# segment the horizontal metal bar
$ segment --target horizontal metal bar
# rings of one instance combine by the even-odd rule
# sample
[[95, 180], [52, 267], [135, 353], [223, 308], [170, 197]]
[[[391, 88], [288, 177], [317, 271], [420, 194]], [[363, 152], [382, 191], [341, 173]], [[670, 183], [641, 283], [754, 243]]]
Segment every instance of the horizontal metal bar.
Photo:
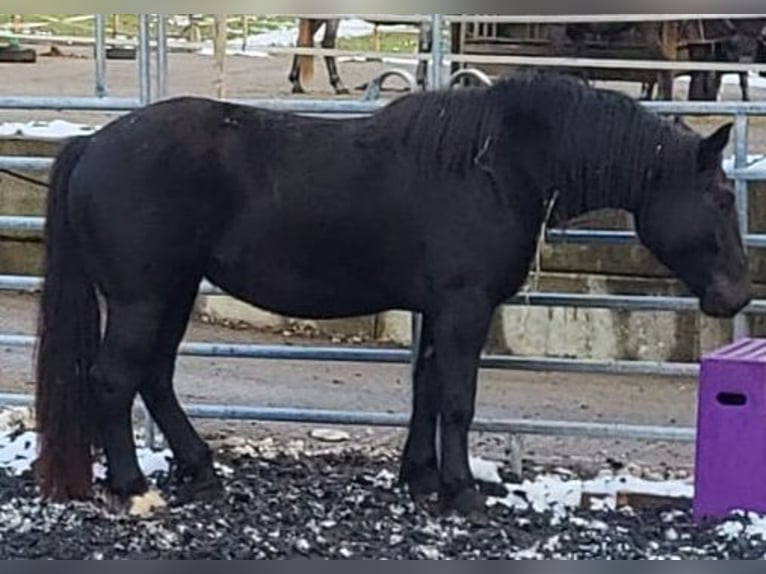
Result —
[[384, 23], [388, 25], [399, 24], [414, 24], [426, 22], [430, 22], [432, 18], [432, 14], [281, 14], [275, 15], [265, 15], [264, 17], [278, 16], [284, 18], [301, 18], [340, 19], [354, 19], [365, 20]]
[[0, 230], [11, 231], [44, 231], [45, 217], [29, 216], [0, 216]]
[[[546, 238], [547, 242], [554, 245], [563, 243], [576, 245], [585, 244], [604, 244], [629, 245], [638, 243], [638, 237], [634, 232], [626, 231], [581, 229], [575, 230], [550, 230]], [[0, 230], [23, 231], [40, 231], [44, 230], [45, 218], [36, 216], [0, 216]], [[750, 234], [745, 237], [745, 242], [748, 247], [766, 248], [766, 234]]]
[[[520, 294], [508, 300], [507, 305], [528, 306], [593, 308], [616, 309], [631, 311], [660, 311], [675, 312], [682, 311], [695, 312], [700, 309], [697, 299], [690, 297], [668, 296], [596, 294], [586, 293], [556, 293], [534, 292], [536, 293]], [[17, 291], [36, 292], [42, 288], [42, 279], [38, 277], [22, 276], [0, 275], [0, 291]], [[756, 300], [743, 311], [743, 313], [761, 315], [766, 314], [766, 300]], [[224, 291], [204, 280], [200, 287], [199, 295], [226, 295]]]
[[47, 157], [12, 156], [0, 156], [0, 169], [29, 172], [36, 172], [40, 173], [49, 171], [53, 164], [53, 158]]
[[[636, 296], [596, 294], [552, 293], [538, 293], [520, 294], [509, 300], [509, 304], [514, 305], [591, 308], [618, 309], [632, 311], [697, 311], [699, 307], [697, 299], [689, 297], [665, 296], [652, 296], [646, 295]], [[761, 312], [766, 313], [766, 301], [759, 303], [757, 308]]]
[[390, 102], [386, 100], [362, 100], [288, 99], [229, 99], [228, 102], [251, 106], [269, 110], [301, 114], [370, 114], [384, 107]]
[[661, 114], [699, 115], [703, 116], [732, 115], [742, 114], [752, 116], [766, 115], [766, 102], [718, 101], [713, 102], [687, 101], [643, 101], [639, 103], [649, 110]]
[[[128, 112], [141, 107], [140, 100], [131, 98], [93, 97], [52, 97], [0, 96], [0, 109], [27, 110], [50, 110], [105, 111]], [[319, 113], [348, 114], [371, 113], [385, 105], [388, 100], [351, 100], [266, 98], [250, 99], [225, 99], [224, 101], [279, 111], [298, 113]]]
[[[373, 100], [250, 98], [243, 99], [231, 98], [223, 101], [279, 111], [312, 114], [370, 114], [390, 103], [389, 99]], [[140, 107], [139, 99], [123, 98], [72, 97], [51, 97], [1, 96], [0, 101], [0, 109], [40, 110], [45, 109], [54, 110], [131, 111]], [[640, 104], [657, 113], [666, 114], [701, 115], [709, 116], [742, 114], [749, 115], [766, 115], [766, 102], [701, 102], [643, 101]]]
[[576, 229], [577, 230], [548, 230], [546, 237], [546, 242], [553, 244], [565, 243], [577, 245], [582, 244], [605, 244], [630, 245], [638, 243], [638, 238], [635, 232], [628, 231], [606, 230]]
[[54, 110], [61, 111], [66, 110], [89, 111], [130, 111], [140, 107], [140, 101], [136, 98], [94, 97], [78, 97], [56, 96], [43, 97], [23, 96], [0, 96], [0, 109], [27, 110]]
[[[606, 230], [579, 229], [575, 230], [549, 230], [545, 240], [552, 245], [561, 244], [586, 245], [591, 244], [628, 245], [637, 244], [639, 241], [635, 232], [628, 231]], [[745, 236], [745, 243], [747, 247], [762, 248], [766, 247], [766, 234], [749, 234]]]
[[[0, 156], [0, 169], [20, 171], [44, 173], [50, 170], [53, 164], [53, 157], [15, 156]], [[761, 168], [757, 169], [747, 168], [730, 168], [726, 167], [724, 170], [728, 178], [734, 181], [738, 180], [747, 181], [762, 181], [766, 180], [766, 169]]]
[[[292, 346], [201, 343], [190, 342], [181, 345], [180, 352], [181, 356], [262, 359], [305, 361], [321, 361], [366, 363], [409, 364], [411, 360], [410, 350], [394, 349]], [[613, 361], [485, 355], [481, 361], [481, 368], [535, 371], [552, 371], [557, 372], [635, 375], [680, 376], [694, 377], [698, 374], [699, 365], [691, 363], [674, 363], [647, 361]], [[17, 348], [32, 348], [35, 343], [35, 336], [0, 334], [0, 347]]]
[[[506, 65], [545, 67], [638, 70], [653, 71], [657, 70], [674, 71], [713, 71], [733, 73], [740, 72], [766, 72], [766, 64], [747, 64], [720, 62], [708, 62], [696, 60], [634, 60], [603, 58], [590, 58], [543, 56], [468, 54], [447, 53], [444, 58], [446, 62], [457, 63]], [[322, 48], [275, 48], [265, 50], [276, 53], [297, 53], [309, 55], [321, 55]], [[343, 57], [347, 52], [343, 50], [326, 50], [336, 57]], [[353, 53], [354, 56], [375, 55], [375, 51], [366, 53]], [[421, 54], [408, 54], [407, 56], [414, 59], [422, 59]], [[394, 57], [386, 54], [382, 57]]]
[[[0, 275], [0, 291], [33, 292], [40, 291], [43, 285], [43, 281], [41, 277], [30, 276]], [[211, 284], [207, 281], [203, 281], [200, 286], [199, 295], [225, 295], [225, 292], [219, 288]]]
[[762, 18], [764, 14], [629, 14], [566, 14], [544, 15], [451, 15], [447, 14], [443, 16], [446, 21], [454, 23], [519, 23], [523, 24], [544, 23], [588, 23], [611, 22], [639, 23], [644, 22], [658, 22], [687, 20], [724, 19]]
[[[473, 431], [482, 432], [601, 439], [646, 440], [653, 441], [694, 442], [696, 433], [694, 428], [630, 425], [618, 423], [594, 423], [561, 421], [505, 420], [479, 418], [475, 420], [471, 427]], [[191, 418], [206, 420], [229, 420], [308, 424], [327, 424], [345, 426], [361, 426], [403, 428], [408, 427], [410, 418], [407, 414], [288, 408], [256, 407], [217, 405], [184, 404], [183, 408]], [[25, 395], [0, 394], [0, 406], [24, 407], [33, 405], [33, 397]]]

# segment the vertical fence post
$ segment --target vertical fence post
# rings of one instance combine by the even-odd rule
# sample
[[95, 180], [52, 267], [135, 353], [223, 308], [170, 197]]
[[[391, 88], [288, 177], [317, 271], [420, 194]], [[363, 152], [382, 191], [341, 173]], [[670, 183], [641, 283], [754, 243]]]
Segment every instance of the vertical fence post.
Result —
[[[142, 106], [148, 105], [152, 100], [152, 89], [151, 85], [152, 81], [151, 58], [151, 14], [139, 14], [139, 21], [138, 55], [139, 63], [139, 98]], [[146, 447], [154, 450], [157, 446], [156, 428], [153, 420], [145, 404], [141, 400], [141, 406], [140, 410], [144, 418], [143, 422], [144, 426]]]
[[227, 46], [227, 36], [228, 30], [226, 14], [214, 14], [213, 34], [214, 38], [214, 56], [215, 76], [213, 90], [214, 88], [214, 96], [219, 99], [225, 98], [225, 66]]
[[432, 31], [431, 54], [430, 79], [429, 83], [432, 88], [437, 90], [442, 88], [444, 56], [443, 31], [444, 27], [444, 16], [440, 14], [432, 14], [431, 19]]
[[151, 100], [152, 95], [151, 84], [151, 48], [150, 25], [150, 14], [139, 14], [139, 21], [138, 56], [139, 62], [139, 97], [141, 105], [147, 105]]
[[[734, 161], [735, 171], [747, 167], [748, 159], [749, 117], [743, 113], [737, 113], [735, 117], [734, 137], [735, 141]], [[748, 182], [738, 177], [735, 181], [735, 189], [740, 229], [744, 238], [749, 232], [749, 207]], [[741, 313], [735, 317], [733, 324], [733, 338], [737, 340], [748, 336], [749, 332], [748, 319], [746, 315]]]
[[156, 27], [157, 25], [156, 44], [156, 57], [157, 61], [156, 64], [157, 68], [156, 73], [156, 95], [159, 100], [166, 97], [168, 92], [167, 88], [168, 72], [168, 48], [167, 25], [167, 16], [164, 14], [157, 14]]
[[105, 14], [95, 14], [95, 95], [98, 97], [105, 97], [107, 94], [106, 79], [106, 35]]

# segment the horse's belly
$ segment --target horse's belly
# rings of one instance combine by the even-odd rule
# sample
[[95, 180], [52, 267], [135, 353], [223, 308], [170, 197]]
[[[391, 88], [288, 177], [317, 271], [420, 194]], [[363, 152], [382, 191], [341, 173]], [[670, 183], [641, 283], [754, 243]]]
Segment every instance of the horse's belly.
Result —
[[[358, 250], [350, 254], [312, 246], [310, 252], [297, 256], [281, 242], [269, 242], [265, 245], [244, 251], [237, 257], [215, 255], [206, 277], [213, 283], [234, 297], [267, 311], [291, 317], [313, 319], [351, 317], [407, 306], [406, 285], [412, 285], [412, 274], [398, 263], [379, 261], [376, 266], [374, 254], [370, 252], [367, 259]], [[391, 274], [385, 276], [379, 272], [386, 267]]]

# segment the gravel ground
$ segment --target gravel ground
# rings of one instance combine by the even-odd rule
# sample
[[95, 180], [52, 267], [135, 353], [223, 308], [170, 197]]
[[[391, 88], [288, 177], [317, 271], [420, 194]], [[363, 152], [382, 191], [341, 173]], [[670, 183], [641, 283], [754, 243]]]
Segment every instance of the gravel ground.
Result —
[[[686, 511], [669, 507], [644, 511], [630, 509], [590, 511], [553, 506], [543, 511], [511, 509], [501, 505], [490, 506], [485, 524], [470, 523], [455, 515], [440, 512], [436, 506], [416, 507], [395, 481], [396, 459], [385, 450], [353, 449], [310, 453], [301, 448], [263, 443], [261, 447], [237, 457], [232, 449], [219, 454], [226, 495], [214, 502], [182, 505], [174, 500], [174, 486], [163, 471], [152, 476], [170, 503], [166, 510], [144, 519], [126, 517], [101, 501], [63, 505], [40, 502], [28, 475], [18, 479], [0, 470], [0, 559], [676, 559], [762, 559], [766, 554], [761, 521], [755, 517], [736, 516], [724, 522], [695, 525]], [[494, 485], [492, 492], [513, 487]]]

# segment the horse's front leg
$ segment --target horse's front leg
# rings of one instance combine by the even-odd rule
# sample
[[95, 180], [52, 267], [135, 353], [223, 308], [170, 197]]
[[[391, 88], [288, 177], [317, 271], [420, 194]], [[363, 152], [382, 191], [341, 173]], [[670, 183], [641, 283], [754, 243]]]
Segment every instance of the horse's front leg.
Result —
[[305, 93], [305, 90], [302, 85], [300, 78], [300, 58], [296, 55], [293, 59], [291, 70], [288, 79], [292, 86], [292, 93], [299, 94]]
[[485, 499], [477, 490], [470, 467], [468, 444], [468, 434], [474, 416], [477, 385], [477, 370], [491, 320], [493, 308], [484, 290], [465, 288], [447, 295], [434, 318], [434, 347], [435, 375], [439, 383], [439, 406], [441, 451], [440, 490], [442, 501], [446, 507], [470, 516], [483, 515]]
[[416, 351], [415, 368], [413, 374], [413, 406], [408, 435], [404, 451], [400, 473], [400, 481], [407, 485], [412, 496], [417, 500], [439, 492], [440, 482], [439, 468], [436, 447], [436, 435], [439, 412], [440, 384], [436, 376], [433, 319], [426, 315], [423, 320], [419, 345]]
[[[350, 93], [344, 84], [339, 73], [336, 60], [334, 56], [326, 56], [325, 59], [329, 80], [336, 93], [340, 95], [346, 95]], [[323, 49], [333, 49], [336, 47], [340, 21], [338, 20], [329, 20], [326, 25], [325, 34], [322, 43]]]
[[748, 75], [745, 71], [739, 74], [739, 83], [742, 97], [742, 101], [750, 101], [749, 90], [749, 80]]
[[350, 90], [345, 86], [339, 74], [335, 56], [328, 56], [325, 58], [330, 82], [337, 95], [346, 95], [350, 94]]

